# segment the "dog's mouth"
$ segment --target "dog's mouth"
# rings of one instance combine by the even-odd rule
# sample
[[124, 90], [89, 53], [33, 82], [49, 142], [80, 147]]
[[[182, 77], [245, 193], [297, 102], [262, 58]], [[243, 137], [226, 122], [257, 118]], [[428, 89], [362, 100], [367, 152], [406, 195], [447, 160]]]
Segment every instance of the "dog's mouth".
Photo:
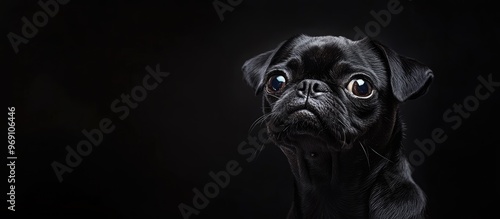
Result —
[[304, 129], [305, 130], [310, 129], [314, 130], [315, 129], [319, 129], [324, 128], [319, 126], [322, 126], [322, 122], [318, 113], [313, 110], [303, 108], [294, 110], [288, 112], [288, 115], [289, 121], [295, 121], [303, 124], [301, 124]]
[[[334, 148], [341, 148], [346, 142], [346, 134], [341, 134], [338, 130], [333, 130], [332, 125], [327, 125], [333, 122], [331, 121], [324, 121], [325, 116], [322, 116], [321, 112], [311, 107], [305, 106], [289, 110], [276, 118], [268, 122], [268, 128], [271, 138], [276, 142], [283, 145], [297, 145], [297, 142], [301, 142], [307, 139], [312, 139], [334, 145]], [[333, 126], [341, 127], [340, 123]]]

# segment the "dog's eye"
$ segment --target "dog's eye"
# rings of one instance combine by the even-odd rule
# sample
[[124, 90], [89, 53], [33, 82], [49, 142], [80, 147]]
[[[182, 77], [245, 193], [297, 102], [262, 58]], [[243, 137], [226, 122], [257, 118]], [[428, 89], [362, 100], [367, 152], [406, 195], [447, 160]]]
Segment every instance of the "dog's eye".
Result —
[[369, 98], [373, 93], [373, 89], [371, 85], [368, 81], [361, 79], [354, 79], [350, 81], [347, 86], [347, 90], [353, 95], [356, 97], [363, 98]]
[[268, 82], [267, 85], [268, 92], [274, 93], [280, 91], [285, 87], [287, 80], [285, 76], [280, 74], [278, 74], [270, 77]]

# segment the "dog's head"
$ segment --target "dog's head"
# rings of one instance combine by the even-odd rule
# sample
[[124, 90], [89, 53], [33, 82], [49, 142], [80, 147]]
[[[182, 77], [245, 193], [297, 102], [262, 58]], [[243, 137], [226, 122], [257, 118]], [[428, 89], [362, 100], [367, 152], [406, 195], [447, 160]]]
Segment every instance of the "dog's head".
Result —
[[326, 36], [322, 37], [312, 37], [301, 35], [292, 38], [282, 43], [275, 49], [261, 54], [245, 62], [242, 68], [246, 80], [257, 94], [263, 93], [263, 108], [270, 138], [280, 146], [296, 146], [301, 141], [320, 141], [329, 147], [338, 150], [349, 149], [356, 142], [370, 141], [372, 145], [382, 145], [388, 142], [396, 119], [398, 104], [418, 97], [425, 93], [433, 77], [432, 70], [413, 59], [401, 56], [378, 42], [368, 39], [354, 41], [341, 37]]

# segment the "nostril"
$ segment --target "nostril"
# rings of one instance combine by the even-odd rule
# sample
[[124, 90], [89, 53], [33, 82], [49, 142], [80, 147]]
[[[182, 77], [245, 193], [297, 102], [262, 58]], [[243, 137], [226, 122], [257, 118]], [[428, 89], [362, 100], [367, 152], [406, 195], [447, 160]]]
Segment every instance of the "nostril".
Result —
[[312, 92], [315, 93], [324, 93], [329, 91], [329, 89], [327, 85], [326, 84], [322, 84], [322, 83], [317, 82], [312, 85]]
[[298, 84], [296, 89], [297, 91], [298, 96], [303, 97], [304, 97], [308, 94], [306, 94], [308, 91], [309, 83], [307, 81], [303, 81]]
[[319, 84], [318, 83], [314, 83], [312, 86], [312, 91], [315, 92], [321, 92], [319, 89]]

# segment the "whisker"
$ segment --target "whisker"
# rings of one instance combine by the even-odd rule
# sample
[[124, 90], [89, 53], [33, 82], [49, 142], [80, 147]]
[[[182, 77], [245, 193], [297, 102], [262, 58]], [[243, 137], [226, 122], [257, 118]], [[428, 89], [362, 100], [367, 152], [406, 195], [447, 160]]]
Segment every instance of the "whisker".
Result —
[[253, 157], [255, 155], [254, 159], [258, 157], [262, 151], [264, 149], [265, 145], [261, 145], [259, 149], [254, 151], [252, 155]]
[[280, 133], [279, 131], [278, 134], [277, 138], [280, 139], [281, 134], [287, 130], [290, 126], [291, 125], [288, 125], [284, 127], [282, 131], [281, 129]]
[[277, 99], [279, 99], [279, 96], [272, 94], [268, 94], [268, 95]]
[[342, 138], [340, 139], [342, 143], [341, 149], [343, 149], [347, 146], [346, 142], [347, 138], [346, 136], [345, 127], [347, 127], [342, 121], [337, 118], [336, 121], [336, 122], [340, 123], [343, 127], [341, 130], [342, 135], [338, 137]]
[[382, 155], [373, 149], [374, 148], [369, 147], [373, 152], [382, 158], [392, 163], [394, 163], [394, 162], [387, 158]]
[[361, 147], [364, 153], [367, 160], [368, 168], [369, 169], [371, 169], [370, 164], [369, 157], [367, 152], [362, 143], [360, 142]]
[[261, 123], [267, 119], [270, 115], [271, 114], [265, 114], [259, 117], [253, 122], [248, 131], [250, 133], [257, 125], [257, 124]]

